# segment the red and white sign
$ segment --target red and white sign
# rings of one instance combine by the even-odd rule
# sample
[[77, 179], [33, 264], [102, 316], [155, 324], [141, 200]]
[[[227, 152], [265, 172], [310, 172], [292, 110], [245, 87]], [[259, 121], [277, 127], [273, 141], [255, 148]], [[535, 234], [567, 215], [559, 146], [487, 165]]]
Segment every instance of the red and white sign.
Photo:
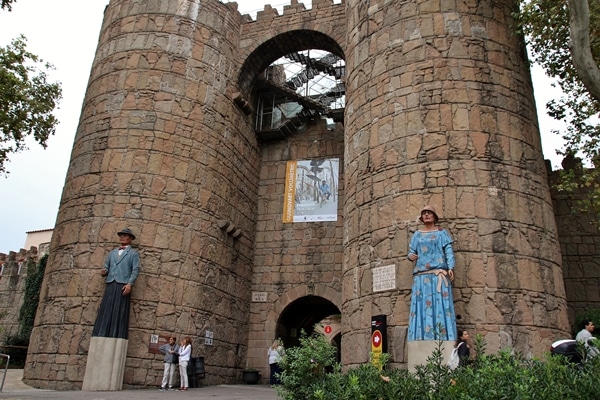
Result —
[[382, 344], [382, 335], [380, 331], [378, 330], [376, 330], [372, 335], [372, 349], [382, 351], [378, 348], [380, 348]]

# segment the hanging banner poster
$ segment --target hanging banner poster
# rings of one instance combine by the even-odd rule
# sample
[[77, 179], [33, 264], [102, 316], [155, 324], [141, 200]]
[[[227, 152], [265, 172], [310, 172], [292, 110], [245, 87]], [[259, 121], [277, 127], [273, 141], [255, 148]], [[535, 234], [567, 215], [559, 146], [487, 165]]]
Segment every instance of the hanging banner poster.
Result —
[[283, 214], [283, 223], [337, 221], [339, 176], [339, 158], [330, 158], [326, 159], [287, 161]]

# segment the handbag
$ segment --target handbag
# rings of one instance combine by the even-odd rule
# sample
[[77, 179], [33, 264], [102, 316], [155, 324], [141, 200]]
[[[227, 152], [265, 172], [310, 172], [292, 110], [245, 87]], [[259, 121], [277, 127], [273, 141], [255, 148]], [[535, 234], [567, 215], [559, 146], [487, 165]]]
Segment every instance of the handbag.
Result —
[[460, 357], [458, 353], [458, 348], [465, 342], [461, 342], [456, 348], [453, 348], [447, 364], [450, 369], [452, 370], [458, 367], [460, 362]]
[[[174, 353], [170, 354], [172, 355], [172, 361], [170, 361], [174, 364], [178, 364], [179, 360], [179, 354], [174, 352]], [[176, 347], [174, 345], [171, 349], [172, 351], [175, 350]]]

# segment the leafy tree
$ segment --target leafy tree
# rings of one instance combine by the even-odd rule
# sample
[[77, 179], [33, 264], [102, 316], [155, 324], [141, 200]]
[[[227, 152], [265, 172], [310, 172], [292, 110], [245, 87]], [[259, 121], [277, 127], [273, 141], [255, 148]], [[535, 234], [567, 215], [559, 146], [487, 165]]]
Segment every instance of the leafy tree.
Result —
[[[52, 113], [62, 98], [62, 90], [59, 83], [48, 83], [46, 73], [54, 67], [50, 64], [42, 64], [43, 60], [26, 50], [26, 38], [21, 35], [4, 48], [0, 47], [0, 173], [7, 173], [5, 164], [12, 153], [17, 153], [27, 149], [25, 141], [30, 134], [41, 145], [46, 148], [49, 136], [54, 134], [58, 122]], [[2, 4], [3, 8], [6, 0]]]
[[5, 9], [9, 11], [11, 11], [12, 7], [12, 3], [14, 3], [17, 1], [15, 0], [1, 0], [0, 7], [0, 9]]
[[[558, 152], [571, 160], [571, 169], [566, 164], [556, 185], [560, 191], [577, 194], [580, 206], [579, 211], [593, 211], [597, 216], [600, 211], [600, 169], [600, 156], [600, 125], [597, 118], [600, 111], [600, 71], [597, 64], [600, 59], [600, 0], [570, 0], [566, 2], [558, 0], [528, 0], [522, 2], [518, 19], [526, 36], [534, 62], [542, 66], [547, 75], [556, 79], [555, 85], [559, 86], [565, 95], [560, 98], [549, 101], [546, 105], [548, 115], [555, 119], [564, 121], [567, 127], [565, 133], [553, 129], [553, 134], [561, 134], [565, 142], [565, 147]], [[573, 162], [578, 156], [583, 157], [583, 161], [596, 167], [593, 169], [577, 167]]]

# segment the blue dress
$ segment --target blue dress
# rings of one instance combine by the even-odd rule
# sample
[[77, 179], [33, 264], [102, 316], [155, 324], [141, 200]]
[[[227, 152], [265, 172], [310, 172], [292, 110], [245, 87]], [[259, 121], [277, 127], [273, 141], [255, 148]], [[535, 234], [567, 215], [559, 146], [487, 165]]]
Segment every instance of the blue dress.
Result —
[[454, 309], [452, 289], [446, 270], [454, 270], [455, 261], [452, 246], [452, 239], [445, 229], [440, 228], [435, 231], [416, 231], [411, 239], [409, 253], [418, 255], [413, 271], [413, 280], [408, 331], [408, 341], [427, 340], [439, 340], [448, 341], [457, 339], [455, 310]]

